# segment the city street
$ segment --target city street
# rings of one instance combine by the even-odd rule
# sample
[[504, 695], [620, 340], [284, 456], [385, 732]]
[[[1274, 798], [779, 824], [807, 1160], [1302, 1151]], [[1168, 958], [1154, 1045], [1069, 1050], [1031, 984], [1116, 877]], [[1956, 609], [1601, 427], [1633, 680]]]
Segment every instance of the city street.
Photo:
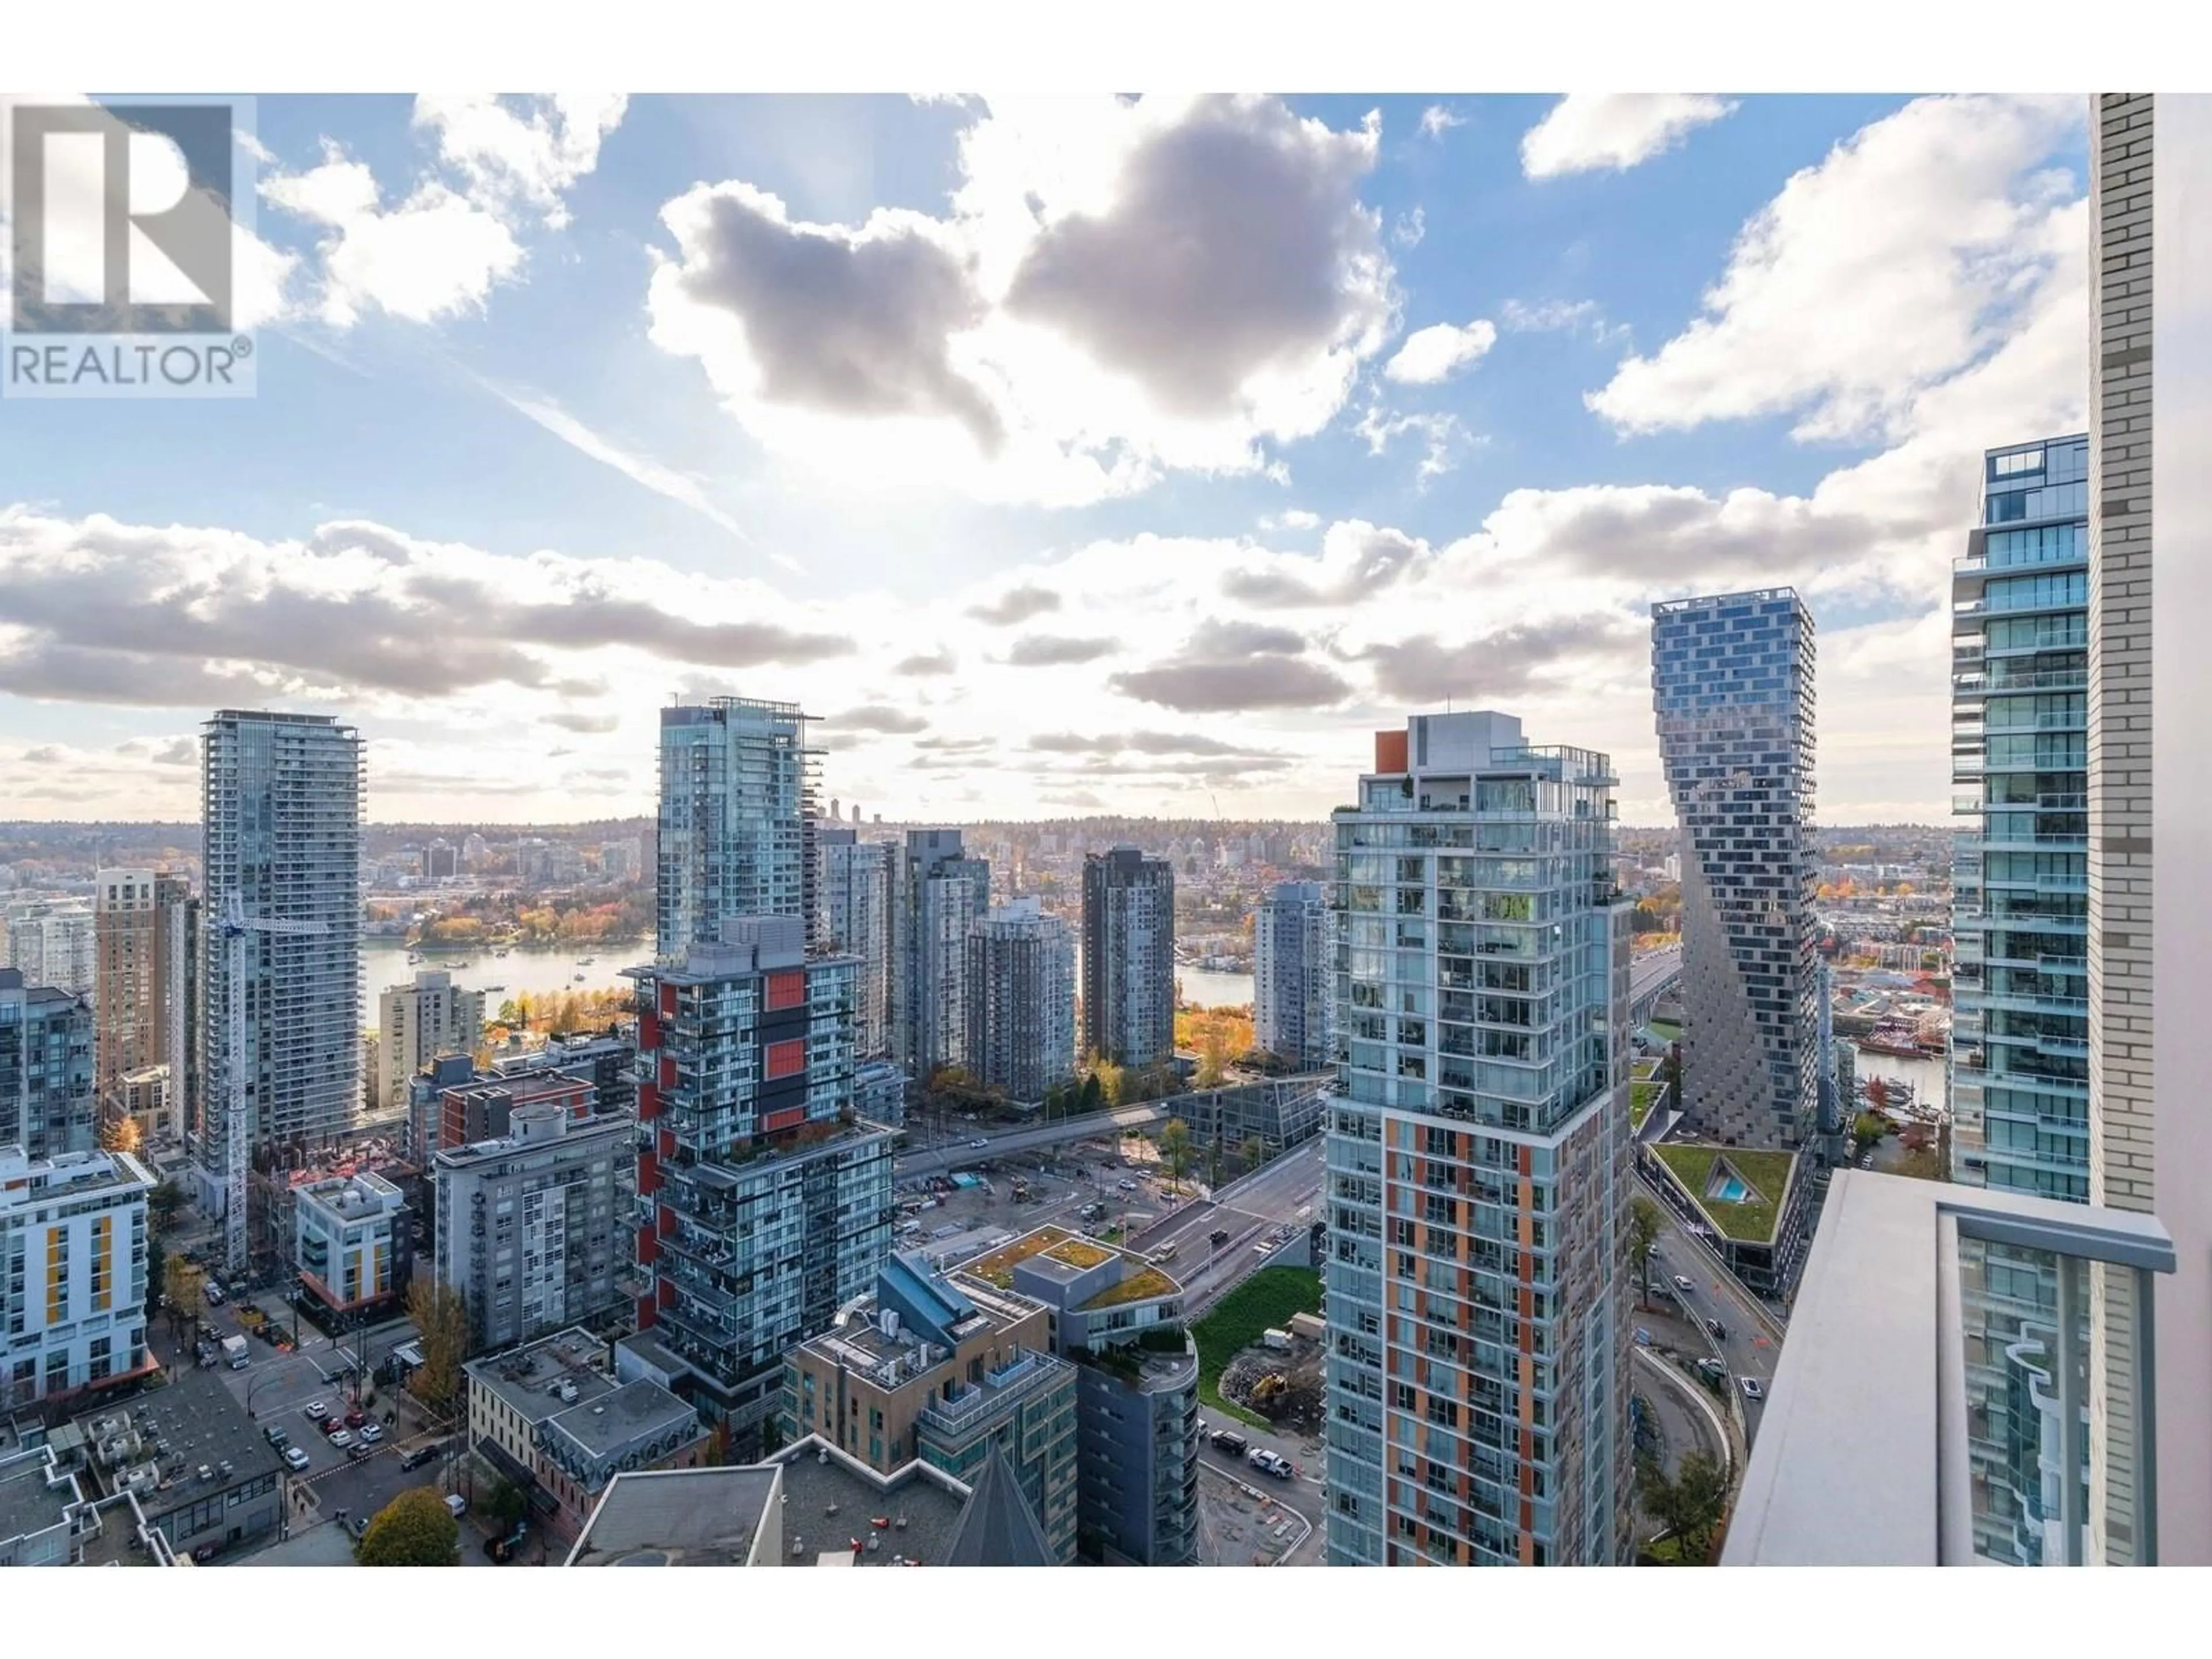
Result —
[[[1705, 1334], [1706, 1350], [1718, 1356], [1728, 1367], [1730, 1382], [1742, 1406], [1747, 1437], [1755, 1436], [1764, 1402], [1743, 1396], [1740, 1380], [1747, 1376], [1757, 1378], [1763, 1394], [1770, 1387], [1781, 1346], [1766, 1323], [1771, 1316], [1689, 1233], [1672, 1209], [1646, 1189], [1645, 1194], [1664, 1218], [1656, 1257], [1651, 1262], [1650, 1281], [1653, 1303], [1662, 1304], [1672, 1296], [1703, 1331], [1705, 1319], [1718, 1319], [1727, 1334], [1717, 1342]], [[1692, 1281], [1690, 1291], [1676, 1291], [1671, 1282], [1678, 1273]]]
[[[1278, 1225], [1308, 1226], [1315, 1218], [1324, 1179], [1323, 1137], [1318, 1134], [1249, 1175], [1224, 1185], [1212, 1199], [1191, 1200], [1131, 1237], [1129, 1246], [1152, 1255], [1172, 1244], [1176, 1253], [1167, 1267], [1185, 1286], [1185, 1317], [1195, 1317], [1261, 1264], [1260, 1245]], [[1218, 1249], [1208, 1243], [1212, 1231], [1225, 1229], [1231, 1237]]]
[[[926, 1142], [927, 1132], [917, 1123], [908, 1129], [910, 1149], [896, 1158], [894, 1167], [896, 1180], [971, 1169], [991, 1158], [1052, 1147], [1070, 1140], [1108, 1136], [1127, 1127], [1151, 1126], [1172, 1115], [1171, 1103], [1157, 1103], [1111, 1111], [1082, 1114], [1031, 1127], [994, 1130], [987, 1126], [962, 1126]], [[970, 1144], [979, 1140], [988, 1143], [981, 1147]]]

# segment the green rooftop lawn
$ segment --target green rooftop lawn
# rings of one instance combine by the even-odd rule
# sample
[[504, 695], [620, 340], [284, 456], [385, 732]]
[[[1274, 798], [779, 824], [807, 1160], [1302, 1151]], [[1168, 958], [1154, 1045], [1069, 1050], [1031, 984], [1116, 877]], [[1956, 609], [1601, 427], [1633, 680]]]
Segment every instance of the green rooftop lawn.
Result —
[[[1719, 1231], [1734, 1241], [1759, 1243], [1771, 1242], [1780, 1207], [1786, 1194], [1794, 1156], [1785, 1152], [1723, 1148], [1692, 1144], [1662, 1144], [1653, 1148], [1699, 1209]], [[1755, 1199], [1738, 1204], [1706, 1200], [1705, 1193], [1717, 1160], [1723, 1160], [1755, 1191]]]
[[1658, 1085], [1653, 1082], [1638, 1079], [1632, 1082], [1631, 1112], [1632, 1127], [1640, 1128], [1651, 1109], [1658, 1091]]
[[1287, 1328], [1291, 1316], [1302, 1312], [1319, 1313], [1322, 1306], [1322, 1280], [1317, 1270], [1287, 1267], [1262, 1267], [1219, 1301], [1205, 1317], [1190, 1328], [1199, 1348], [1200, 1401], [1210, 1408], [1261, 1426], [1268, 1426], [1266, 1419], [1218, 1395], [1221, 1374], [1241, 1351], [1258, 1341], [1267, 1328]]

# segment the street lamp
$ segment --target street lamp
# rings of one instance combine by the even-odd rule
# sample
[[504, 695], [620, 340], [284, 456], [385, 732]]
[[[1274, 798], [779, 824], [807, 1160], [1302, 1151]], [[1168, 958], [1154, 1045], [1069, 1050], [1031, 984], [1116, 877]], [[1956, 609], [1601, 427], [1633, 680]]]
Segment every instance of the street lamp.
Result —
[[246, 1407], [250, 1420], [254, 1420], [252, 1401], [255, 1395], [266, 1383], [277, 1379], [277, 1373], [274, 1369], [265, 1371], [250, 1384], [246, 1399]]

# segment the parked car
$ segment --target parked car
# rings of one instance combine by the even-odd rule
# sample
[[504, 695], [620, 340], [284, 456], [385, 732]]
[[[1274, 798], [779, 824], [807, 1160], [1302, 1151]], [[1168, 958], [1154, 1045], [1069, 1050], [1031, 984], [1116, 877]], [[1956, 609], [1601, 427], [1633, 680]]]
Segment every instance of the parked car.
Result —
[[1254, 1448], [1248, 1453], [1247, 1461], [1250, 1467], [1275, 1479], [1288, 1480], [1295, 1473], [1293, 1467], [1278, 1454], [1265, 1448]]
[[283, 1449], [283, 1458], [287, 1466], [295, 1472], [305, 1471], [309, 1466], [309, 1458], [304, 1449], [295, 1445], [288, 1445]]
[[1224, 1429], [1215, 1431], [1211, 1437], [1213, 1448], [1231, 1456], [1243, 1454], [1249, 1444], [1244, 1437], [1232, 1431]]
[[988, 1138], [979, 1137], [971, 1139], [968, 1144], [970, 1149], [988, 1149], [991, 1144]]
[[367, 1415], [360, 1407], [355, 1407], [349, 1409], [344, 1415], [344, 1423], [347, 1427], [357, 1428], [362, 1425], [367, 1419]]
[[359, 1432], [361, 1440], [372, 1446], [382, 1439], [384, 1433], [382, 1425], [373, 1419], [362, 1424]]
[[1688, 1276], [1676, 1273], [1671, 1279], [1676, 1291], [1686, 1293], [1694, 1291], [1694, 1283]]
[[431, 1443], [410, 1450], [399, 1461], [402, 1472], [410, 1472], [432, 1462], [442, 1455], [445, 1449], [443, 1443]]
[[1125, 1193], [1137, 1191], [1139, 1183], [1132, 1179], [1123, 1178], [1117, 1182], [1117, 1189]]
[[264, 1437], [270, 1446], [282, 1450], [289, 1442], [289, 1431], [281, 1425], [273, 1424], [264, 1428]]
[[224, 1291], [219, 1283], [210, 1280], [204, 1285], [204, 1293], [207, 1304], [212, 1307], [218, 1307], [223, 1304], [226, 1299]]
[[1744, 1376], [1739, 1378], [1741, 1389], [1746, 1398], [1755, 1401], [1762, 1399], [1764, 1395], [1763, 1386], [1758, 1377], [1751, 1376]]
[[304, 1408], [304, 1413], [309, 1420], [319, 1422], [330, 1416], [330, 1408], [325, 1402], [319, 1400], [309, 1402]]
[[352, 1431], [340, 1427], [333, 1430], [328, 1436], [329, 1443], [334, 1448], [342, 1449], [356, 1443]]
[[374, 1455], [375, 1449], [373, 1445], [356, 1439], [344, 1449], [349, 1462], [360, 1462]]

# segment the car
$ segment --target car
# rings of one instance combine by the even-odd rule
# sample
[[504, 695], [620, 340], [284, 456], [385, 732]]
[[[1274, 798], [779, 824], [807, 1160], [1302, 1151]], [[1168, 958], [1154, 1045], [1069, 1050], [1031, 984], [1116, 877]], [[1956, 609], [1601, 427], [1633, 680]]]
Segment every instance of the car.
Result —
[[1117, 1182], [1117, 1190], [1126, 1193], [1137, 1191], [1139, 1183], [1135, 1180], [1124, 1178]]
[[1661, 1259], [1662, 1253], [1660, 1244], [1655, 1243], [1648, 1247], [1646, 1254], [1648, 1258], [1653, 1260], [1657, 1260]]
[[1637, 1328], [1632, 1334], [1636, 1346], [1647, 1347], [1652, 1346], [1653, 1338], [1650, 1332], [1645, 1328]]
[[339, 1417], [333, 1415], [324, 1419], [319, 1425], [327, 1438], [345, 1431], [343, 1421]]
[[330, 1407], [325, 1402], [319, 1400], [311, 1401], [303, 1408], [305, 1416], [311, 1421], [319, 1422], [330, 1417]]
[[328, 1436], [329, 1443], [334, 1448], [342, 1449], [355, 1443], [355, 1437], [351, 1431], [340, 1427], [333, 1430]]
[[988, 1149], [990, 1143], [989, 1139], [983, 1137], [978, 1137], [970, 1139], [968, 1144], [969, 1148], [975, 1150]]
[[345, 1426], [351, 1428], [360, 1428], [367, 1420], [365, 1413], [357, 1407], [347, 1410], [343, 1419]]
[[457, 1520], [466, 1513], [467, 1504], [465, 1498], [459, 1493], [447, 1493], [444, 1500], [451, 1515]]
[[1694, 1282], [1686, 1275], [1676, 1274], [1672, 1277], [1672, 1284], [1678, 1292], [1688, 1293], [1695, 1290]]
[[264, 1429], [264, 1437], [270, 1446], [281, 1451], [289, 1442], [289, 1431], [281, 1425], [272, 1424]]
[[1764, 1398], [1764, 1388], [1759, 1377], [1746, 1375], [1738, 1379], [1745, 1398], [1756, 1401]]
[[359, 1432], [361, 1440], [365, 1443], [373, 1445], [382, 1439], [384, 1432], [382, 1425], [373, 1419], [362, 1424]]
[[222, 1306], [225, 1301], [225, 1294], [219, 1284], [210, 1280], [204, 1285], [204, 1293], [207, 1304], [213, 1307]]
[[1697, 1369], [1710, 1378], [1717, 1380], [1726, 1376], [1726, 1367], [1723, 1362], [1713, 1356], [1705, 1356], [1698, 1361]]
[[310, 1460], [303, 1448], [295, 1445], [283, 1448], [283, 1457], [287, 1466], [295, 1472], [304, 1471], [308, 1468]]
[[348, 1533], [358, 1541], [364, 1537], [368, 1522], [366, 1517], [356, 1516], [342, 1523]]
[[1244, 1437], [1231, 1431], [1224, 1429], [1215, 1431], [1211, 1437], [1211, 1443], [1216, 1449], [1233, 1456], [1243, 1453], [1248, 1443]]
[[375, 1449], [373, 1445], [356, 1440], [344, 1449], [349, 1462], [360, 1462], [374, 1455]]
[[417, 1448], [407, 1453], [400, 1461], [401, 1471], [409, 1473], [434, 1461], [443, 1454], [444, 1447], [443, 1443], [431, 1443]]
[[1705, 1322], [1705, 1328], [1716, 1341], [1726, 1341], [1728, 1334], [1726, 1328], [1719, 1320], [1709, 1317]]
[[1228, 1243], [1231, 1236], [1230, 1231], [1225, 1229], [1215, 1229], [1209, 1235], [1209, 1243], [1213, 1248], [1218, 1249]]

